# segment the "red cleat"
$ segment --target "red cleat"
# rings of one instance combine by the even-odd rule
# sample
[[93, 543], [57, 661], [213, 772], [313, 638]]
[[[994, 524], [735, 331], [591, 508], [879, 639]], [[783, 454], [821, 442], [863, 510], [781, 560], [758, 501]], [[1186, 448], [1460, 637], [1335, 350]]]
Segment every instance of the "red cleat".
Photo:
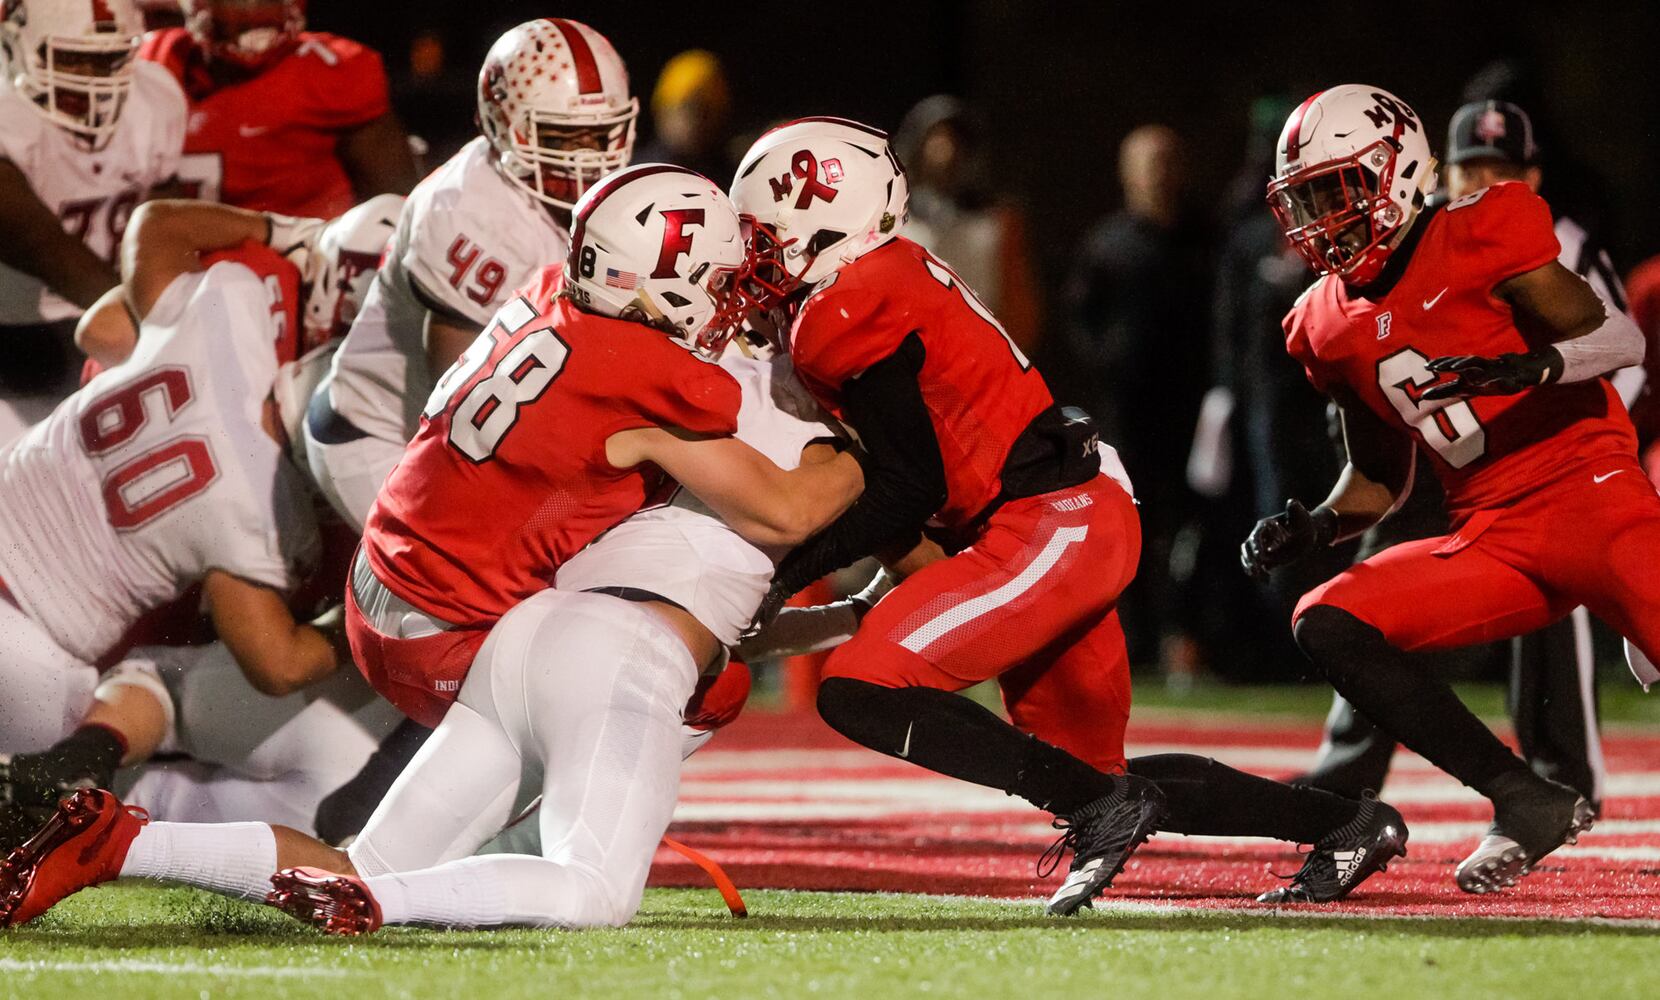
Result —
[[374, 932], [383, 925], [380, 908], [363, 881], [358, 878], [311, 868], [301, 867], [286, 869], [272, 876], [273, 891], [266, 896], [267, 904], [330, 934], [345, 936], [354, 936]]
[[125, 806], [112, 793], [99, 789], [78, 790], [59, 804], [56, 812], [33, 837], [0, 862], [0, 927], [14, 927], [26, 924], [62, 900], [86, 888], [116, 879], [133, 840], [149, 819], [144, 810]]

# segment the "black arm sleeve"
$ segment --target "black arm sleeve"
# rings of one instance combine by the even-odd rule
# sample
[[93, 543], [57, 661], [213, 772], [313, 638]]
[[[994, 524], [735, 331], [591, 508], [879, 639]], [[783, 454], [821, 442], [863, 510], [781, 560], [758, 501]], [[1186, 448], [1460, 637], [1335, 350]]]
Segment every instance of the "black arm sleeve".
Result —
[[879, 550], [917, 535], [923, 523], [945, 504], [947, 490], [943, 462], [933, 425], [917, 381], [926, 354], [918, 335], [912, 332], [894, 353], [843, 385], [844, 414], [858, 434], [866, 456], [864, 463], [865, 486], [863, 494], [841, 517], [786, 558], [774, 576], [773, 591], [788, 598], [816, 580]]

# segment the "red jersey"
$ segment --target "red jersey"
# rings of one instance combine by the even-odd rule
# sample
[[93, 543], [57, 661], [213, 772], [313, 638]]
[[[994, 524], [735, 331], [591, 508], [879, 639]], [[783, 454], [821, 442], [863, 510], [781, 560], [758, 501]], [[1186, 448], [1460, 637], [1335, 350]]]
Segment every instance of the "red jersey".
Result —
[[605, 443], [614, 433], [633, 428], [668, 425], [711, 436], [735, 434], [741, 394], [738, 383], [721, 368], [651, 328], [583, 313], [558, 295], [560, 266], [545, 267], [532, 285], [502, 307], [488, 328], [437, 383], [412, 442], [385, 483], [367, 519], [363, 547], [375, 575], [395, 594], [434, 616], [459, 626], [488, 625], [525, 598], [551, 585], [558, 566], [602, 533], [638, 510], [664, 478], [655, 467], [615, 468], [606, 458]]
[[1499, 282], [1556, 261], [1559, 250], [1548, 205], [1521, 182], [1493, 186], [1456, 201], [1419, 224], [1425, 227], [1398, 282], [1377, 302], [1357, 296], [1335, 276], [1325, 276], [1302, 295], [1284, 321], [1288, 349], [1322, 392], [1344, 387], [1380, 417], [1426, 447], [1447, 493], [1449, 511], [1458, 521], [1476, 509], [1506, 505], [1577, 468], [1636, 451], [1632, 425], [1608, 379], [1546, 386], [1513, 395], [1425, 401], [1422, 392], [1443, 379], [1427, 369], [1427, 361], [1445, 355], [1493, 356], [1541, 347], [1518, 330], [1510, 307], [1491, 293]]
[[387, 77], [379, 54], [356, 42], [327, 33], [303, 32], [292, 51], [259, 74], [222, 85], [213, 78], [188, 31], [179, 27], [148, 33], [141, 44], [140, 57], [161, 64], [175, 76], [186, 91], [190, 111], [180, 178], [196, 188], [192, 195], [252, 210], [332, 219], [355, 203], [351, 180], [335, 151], [341, 136], [390, 112]]
[[1660, 257], [1654, 257], [1638, 265], [1627, 278], [1626, 287], [1632, 316], [1645, 335], [1646, 345], [1645, 359], [1643, 363], [1645, 378], [1643, 389], [1631, 411], [1642, 441], [1647, 445], [1660, 440]]
[[1054, 403], [1046, 383], [983, 304], [952, 271], [917, 244], [901, 236], [849, 264], [805, 300], [792, 326], [790, 351], [803, 385], [840, 419], [843, 384], [894, 353], [910, 333], [917, 332], [926, 354], [918, 380], [938, 441], [948, 489], [947, 501], [934, 519], [949, 529], [965, 526], [1000, 495], [1002, 471], [1014, 442], [1032, 421]]

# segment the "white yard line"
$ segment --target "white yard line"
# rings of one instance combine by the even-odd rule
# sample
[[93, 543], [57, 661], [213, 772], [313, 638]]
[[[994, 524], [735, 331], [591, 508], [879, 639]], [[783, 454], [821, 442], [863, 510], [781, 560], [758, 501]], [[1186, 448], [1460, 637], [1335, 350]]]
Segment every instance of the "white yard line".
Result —
[[279, 978], [344, 977], [370, 971], [314, 967], [207, 964], [130, 959], [116, 959], [96, 961], [65, 961], [0, 958], [0, 972], [41, 973], [139, 973], [173, 975], [208, 975], [218, 977], [256, 977]]

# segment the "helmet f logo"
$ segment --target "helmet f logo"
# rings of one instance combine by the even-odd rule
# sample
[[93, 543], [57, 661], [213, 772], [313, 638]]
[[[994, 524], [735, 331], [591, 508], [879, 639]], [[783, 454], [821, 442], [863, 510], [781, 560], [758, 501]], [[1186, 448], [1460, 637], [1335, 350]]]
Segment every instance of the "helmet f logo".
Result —
[[655, 279], [671, 278], [675, 276], [675, 266], [679, 256], [691, 252], [693, 234], [685, 231], [687, 226], [703, 226], [705, 222], [705, 210], [701, 208], [663, 210], [665, 226], [662, 245], [656, 267], [650, 276]]

